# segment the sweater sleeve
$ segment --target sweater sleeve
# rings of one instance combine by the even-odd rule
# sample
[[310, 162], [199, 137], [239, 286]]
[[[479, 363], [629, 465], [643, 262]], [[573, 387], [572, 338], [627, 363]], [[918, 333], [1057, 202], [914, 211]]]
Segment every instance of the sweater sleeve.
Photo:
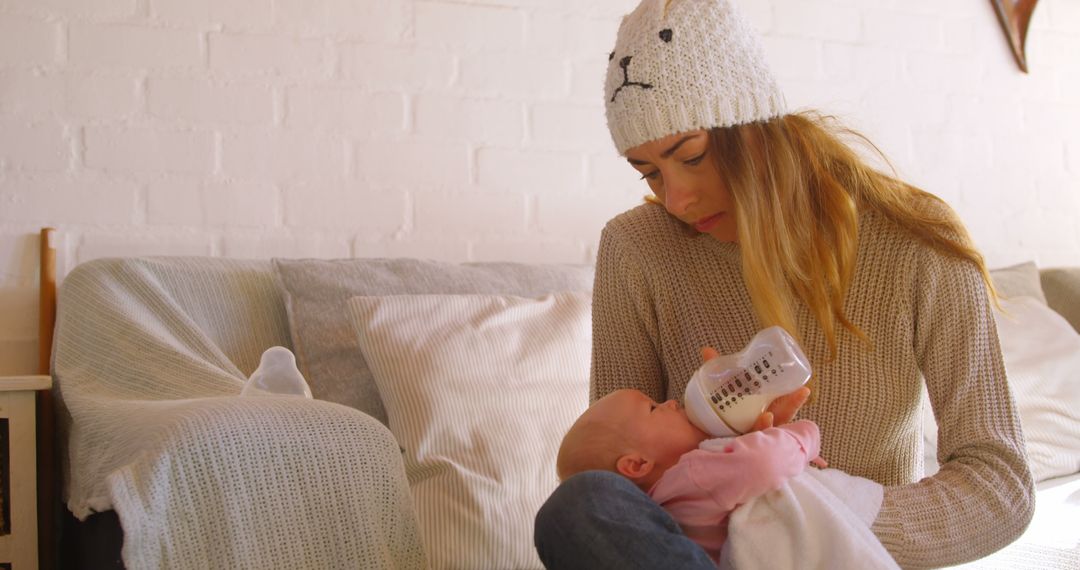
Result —
[[602, 233], [598, 250], [593, 295], [593, 342], [590, 387], [590, 401], [594, 402], [608, 393], [621, 389], [630, 388], [638, 389], [657, 401], [664, 401], [666, 388], [658, 347], [658, 334], [652, 299], [644, 273], [627, 237], [620, 232], [614, 223], [609, 223]]
[[899, 564], [906, 568], [923, 568], [955, 564], [983, 557], [1015, 540], [1028, 525], [1034, 511], [1033, 484], [1027, 464], [1020, 422], [1008, 383], [987, 292], [978, 269], [970, 263], [923, 247], [913, 260], [916, 283], [910, 302], [914, 328], [914, 352], [925, 380], [939, 430], [938, 460], [942, 466], [938, 473], [913, 484], [886, 488], [883, 506], [872, 529]]

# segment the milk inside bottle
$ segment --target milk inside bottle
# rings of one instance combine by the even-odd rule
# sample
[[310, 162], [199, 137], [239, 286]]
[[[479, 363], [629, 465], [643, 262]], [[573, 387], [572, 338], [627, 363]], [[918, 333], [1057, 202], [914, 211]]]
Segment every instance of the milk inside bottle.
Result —
[[796, 390], [809, 380], [811, 371], [808, 360], [793, 338], [782, 327], [774, 326], [760, 331], [742, 352], [719, 356], [705, 362], [692, 377], [686, 388], [684, 399], [687, 416], [693, 424], [715, 437], [729, 437], [744, 433], [750, 429], [758, 417], [775, 398]]

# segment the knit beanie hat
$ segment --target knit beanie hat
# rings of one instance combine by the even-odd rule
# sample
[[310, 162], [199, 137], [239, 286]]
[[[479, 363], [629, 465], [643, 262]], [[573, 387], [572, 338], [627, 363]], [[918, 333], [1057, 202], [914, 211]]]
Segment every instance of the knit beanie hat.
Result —
[[736, 9], [731, 0], [642, 0], [638, 7], [623, 19], [618, 32], [615, 49], [610, 55], [605, 87], [606, 111], [608, 125], [618, 152], [623, 155], [626, 150], [652, 140], [687, 131], [730, 126], [774, 118], [787, 112], [784, 98], [766, 62], [753, 28]]

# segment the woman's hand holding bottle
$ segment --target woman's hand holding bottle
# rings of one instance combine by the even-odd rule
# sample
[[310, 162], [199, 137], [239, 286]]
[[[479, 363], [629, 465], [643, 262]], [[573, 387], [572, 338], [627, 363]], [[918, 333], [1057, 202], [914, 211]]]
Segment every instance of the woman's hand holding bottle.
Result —
[[[758, 431], [778, 425], [790, 423], [794, 417], [805, 403], [810, 395], [810, 389], [803, 386], [787, 394], [776, 398], [757, 419], [749, 431]], [[702, 363], [720, 356], [718, 351], [710, 347], [701, 347]]]

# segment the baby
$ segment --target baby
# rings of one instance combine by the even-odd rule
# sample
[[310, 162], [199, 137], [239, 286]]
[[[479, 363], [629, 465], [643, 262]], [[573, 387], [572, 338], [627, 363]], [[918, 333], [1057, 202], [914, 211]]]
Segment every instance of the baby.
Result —
[[[658, 404], [640, 391], [628, 389], [614, 392], [595, 402], [572, 426], [564, 438], [557, 457], [557, 473], [561, 480], [588, 469], [614, 471], [627, 477], [672, 515], [688, 537], [703, 547], [712, 559], [719, 564], [724, 544], [728, 537], [728, 520], [735, 508], [769, 492], [780, 489], [806, 470], [809, 464], [825, 467], [825, 461], [819, 457], [820, 436], [817, 424], [803, 420], [730, 438], [713, 438], [692, 424], [679, 403], [673, 400]], [[862, 523], [870, 541], [876, 543], [868, 529], [872, 517]]]

